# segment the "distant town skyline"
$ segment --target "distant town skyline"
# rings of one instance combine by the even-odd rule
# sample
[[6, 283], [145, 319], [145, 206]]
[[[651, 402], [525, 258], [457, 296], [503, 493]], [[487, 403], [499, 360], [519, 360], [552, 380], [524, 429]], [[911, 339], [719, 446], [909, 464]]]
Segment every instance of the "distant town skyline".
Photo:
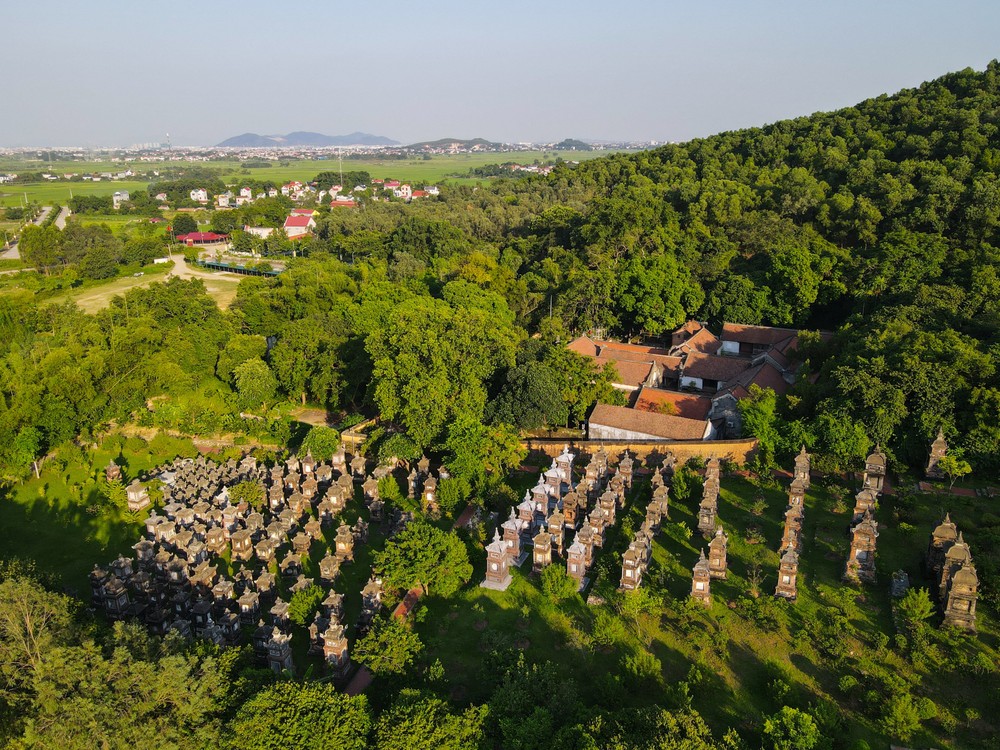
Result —
[[511, 0], [499, 10], [446, 0], [427, 7], [389, 0], [374, 6], [307, 1], [294, 8], [252, 0], [206, 4], [180, 0], [169, 7], [111, 1], [92, 4], [42, 0], [4, 8], [6, 35], [0, 58], [7, 74], [1, 95], [0, 147], [117, 146], [165, 141], [167, 132], [174, 146], [209, 146], [241, 133], [273, 134], [304, 130], [336, 135], [361, 131], [407, 143], [448, 137], [509, 142], [553, 142], [568, 138], [613, 141], [679, 141], [850, 105], [967, 67], [982, 70], [998, 53], [994, 34], [1000, 27], [1000, 4], [983, 1], [808, 4], [780, 1], [751, 3], [723, 0], [709, 4], [639, 1], [614, 8], [588, 0], [539, 4]]

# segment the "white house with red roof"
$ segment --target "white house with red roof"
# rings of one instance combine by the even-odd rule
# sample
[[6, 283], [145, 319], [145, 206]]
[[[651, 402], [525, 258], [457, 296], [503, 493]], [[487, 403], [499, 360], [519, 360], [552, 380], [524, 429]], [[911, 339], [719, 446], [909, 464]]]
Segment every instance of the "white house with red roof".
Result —
[[312, 216], [291, 215], [286, 218], [283, 227], [286, 234], [289, 238], [298, 237], [309, 233], [316, 227], [316, 223]]
[[248, 225], [244, 225], [242, 230], [246, 233], [263, 239], [265, 239], [276, 231], [274, 228], [266, 227], [255, 227]]

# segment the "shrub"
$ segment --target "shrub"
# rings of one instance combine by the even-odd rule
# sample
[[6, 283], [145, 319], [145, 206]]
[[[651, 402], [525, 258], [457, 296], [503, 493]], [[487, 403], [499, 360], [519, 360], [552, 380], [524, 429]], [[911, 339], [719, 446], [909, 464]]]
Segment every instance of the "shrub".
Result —
[[123, 446], [124, 450], [133, 453], [140, 453], [145, 452], [148, 446], [146, 441], [142, 438], [138, 436], [131, 436], [126, 439]]
[[859, 684], [859, 681], [852, 675], [842, 675], [838, 682], [838, 687], [840, 691], [846, 694], [849, 694], [855, 690]]
[[904, 693], [893, 696], [888, 702], [882, 724], [884, 731], [892, 737], [904, 741], [908, 741], [919, 726], [920, 718], [917, 708], [910, 694]]
[[604, 647], [612, 647], [625, 638], [626, 630], [624, 623], [612, 613], [603, 608], [597, 610], [592, 629], [592, 635], [594, 642]]
[[659, 660], [648, 651], [639, 651], [625, 657], [623, 661], [624, 670], [629, 676], [640, 683], [655, 684], [660, 682], [662, 674], [662, 666]]
[[553, 601], [559, 602], [576, 595], [578, 588], [578, 582], [567, 573], [564, 567], [555, 563], [544, 568], [541, 574], [541, 585], [543, 593]]
[[290, 620], [303, 627], [308, 623], [319, 608], [324, 596], [324, 590], [320, 587], [313, 584], [306, 588], [295, 592], [290, 599], [288, 612]]

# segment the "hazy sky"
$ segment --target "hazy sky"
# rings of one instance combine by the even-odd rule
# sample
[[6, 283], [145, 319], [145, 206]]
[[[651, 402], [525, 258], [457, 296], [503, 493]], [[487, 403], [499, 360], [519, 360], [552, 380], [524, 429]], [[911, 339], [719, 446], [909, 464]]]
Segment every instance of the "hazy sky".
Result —
[[589, 139], [679, 140], [844, 106], [967, 67], [981, 69], [1000, 52], [1000, 2], [893, 0], [836, 1], [705, 0], [592, 2], [588, 0], [378, 2], [214, 0], [156, 2], [1, 0], [0, 5], [0, 146], [115, 145], [162, 141], [168, 131], [174, 145], [209, 145], [243, 132], [276, 133], [307, 129], [333, 135], [361, 130], [407, 142], [448, 136], [509, 141], [544, 141], [573, 137]]

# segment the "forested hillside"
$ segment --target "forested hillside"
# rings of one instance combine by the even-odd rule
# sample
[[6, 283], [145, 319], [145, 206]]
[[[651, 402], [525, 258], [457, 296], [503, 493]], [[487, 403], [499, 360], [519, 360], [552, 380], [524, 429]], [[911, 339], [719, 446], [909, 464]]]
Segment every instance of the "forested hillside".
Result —
[[[904, 92], [840, 110], [643, 152], [560, 167], [553, 176], [499, 181], [485, 187], [449, 188], [439, 199], [411, 204], [370, 204], [364, 211], [327, 213], [307, 251], [323, 271], [293, 272], [278, 281], [246, 281], [227, 323], [201, 328], [198, 336], [214, 338], [208, 350], [197, 345], [189, 358], [170, 357], [170, 367], [183, 369], [203, 356], [207, 363], [186, 379], [167, 378], [146, 359], [127, 379], [150, 367], [150, 377], [105, 409], [80, 403], [93, 384], [58, 393], [77, 376], [57, 377], [61, 385], [47, 386], [46, 372], [87, 369], [95, 354], [71, 354], [80, 336], [135, 337], [140, 329], [129, 322], [143, 310], [106, 314], [89, 326], [72, 320], [70, 340], [60, 338], [67, 311], [41, 313], [31, 300], [3, 297], [5, 365], [0, 433], [8, 462], [15, 437], [27, 428], [40, 431], [40, 448], [52, 447], [82, 428], [124, 413], [146, 396], [199, 382], [232, 334], [278, 337], [269, 363], [285, 396], [336, 406], [395, 408], [388, 384], [371, 381], [371, 353], [389, 351], [373, 338], [368, 313], [350, 314], [348, 301], [384, 316], [392, 305], [414, 295], [440, 298], [447, 282], [459, 280], [499, 296], [462, 293], [463, 303], [508, 308], [493, 321], [530, 333], [542, 328], [551, 342], [566, 332], [597, 328], [622, 336], [661, 336], [688, 318], [838, 330], [832, 344], [805, 347], [810, 371], [820, 375], [815, 385], [804, 384], [784, 409], [788, 449], [803, 441], [840, 464], [864, 454], [869, 441], [886, 444], [897, 458], [919, 465], [939, 426], [979, 471], [1000, 468], [999, 388], [996, 339], [1000, 309], [1000, 182], [1000, 67], [995, 62], [984, 72], [962, 71]], [[514, 333], [504, 335], [503, 353], [477, 376], [495, 397], [503, 384], [524, 382], [531, 355], [513, 358]], [[314, 357], [291, 366], [292, 358], [313, 351], [330, 353], [329, 368]], [[45, 417], [18, 405], [24, 388]], [[114, 359], [101, 358], [100, 373], [117, 373]], [[472, 412], [481, 417], [486, 398], [475, 397]], [[550, 407], [548, 421], [564, 420], [561, 408]], [[419, 437], [422, 446], [442, 437], [436, 434]], [[46, 355], [24, 355], [40, 344]], [[328, 374], [312, 378], [309, 367]]]
[[994, 417], [1000, 405], [996, 342], [1000, 305], [1000, 182], [1000, 66], [993, 62], [985, 72], [963, 71], [906, 91], [840, 110], [643, 152], [560, 167], [552, 177], [500, 182], [488, 188], [453, 188], [438, 202], [408, 207], [376, 206], [362, 214], [330, 216], [322, 236], [338, 253], [383, 258], [394, 277], [424, 282], [457, 274], [504, 295], [521, 324], [532, 331], [552, 314], [573, 332], [597, 327], [621, 336], [661, 336], [691, 316], [717, 324], [723, 320], [841, 331], [831, 345], [807, 348], [811, 371], [822, 374], [816, 387], [802, 387], [787, 409], [789, 447], [802, 440], [842, 462], [863, 452], [860, 435], [888, 445], [897, 458], [919, 464], [939, 426], [982, 471], [1000, 469], [1000, 434]]
[[[13, 747], [276, 746], [283, 742], [351, 747], [741, 748], [749, 736], [770, 747], [846, 748], [849, 737], [909, 738], [948, 743], [960, 732], [983, 748], [995, 717], [984, 715], [996, 678], [994, 613], [1000, 598], [1000, 533], [996, 513], [970, 492], [959, 509], [979, 566], [984, 633], [978, 638], [930, 628], [931, 599], [915, 586], [905, 605], [891, 604], [884, 584], [860, 590], [840, 585], [849, 475], [876, 442], [886, 447], [893, 473], [921, 469], [939, 427], [979, 480], [993, 480], [1000, 466], [1000, 63], [856, 106], [644, 152], [561, 165], [552, 174], [451, 187], [415, 202], [384, 201], [320, 212], [315, 236], [302, 240], [280, 276], [244, 279], [230, 308], [221, 311], [200, 281], [175, 279], [130, 291], [93, 316], [50, 299], [53, 288], [112, 277], [124, 263], [154, 258], [166, 240], [74, 225], [26, 232], [26, 248], [49, 275], [35, 285], [0, 276], [0, 480], [7, 516], [41, 538], [77, 518], [110, 528], [121, 521], [95, 457], [112, 443], [128, 453], [120, 427], [229, 439], [234, 451], [260, 443], [264, 462], [297, 445], [295, 409], [314, 406], [342, 427], [380, 416], [364, 448], [370, 457], [411, 460], [428, 453], [451, 473], [439, 492], [444, 527], [466, 500], [506, 513], [524, 487], [507, 479], [524, 458], [518, 431], [580, 426], [595, 401], [621, 402], [611, 367], [600, 370], [564, 345], [580, 331], [655, 342], [688, 319], [801, 327], [801, 378], [788, 397], [764, 392], [743, 403], [746, 428], [761, 441], [753, 478], [726, 475], [725, 523], [741, 525], [731, 553], [736, 563], [714, 613], [686, 604], [690, 563], [698, 554], [690, 527], [701, 479], [687, 466], [674, 486], [675, 516], [660, 536], [655, 574], [631, 597], [611, 591], [606, 605], [589, 607], [574, 592], [518, 579], [517, 599], [495, 606], [477, 589], [429, 601], [438, 619], [416, 622], [434, 657], [380, 679], [367, 697], [349, 698], [324, 683], [280, 681], [253, 666], [249, 648], [227, 651], [150, 637], [133, 624], [105, 628], [60, 592], [64, 585], [17, 561], [0, 565], [0, 739]], [[806, 582], [795, 608], [761, 593], [761, 568], [774, 572], [783, 492], [770, 477], [804, 443], [831, 480], [812, 489]], [[913, 567], [939, 511], [904, 491], [893, 501], [880, 550], [894, 567]], [[607, 550], [594, 572], [617, 585], [620, 554]], [[642, 524], [645, 483], [634, 494], [629, 529]], [[526, 658], [544, 646], [561, 671]], [[480, 567], [484, 539], [462, 537]], [[279, 224], [288, 202], [274, 199], [267, 221]], [[85, 549], [105, 549], [109, 535], [87, 536]], [[152, 467], [153, 450], [133, 436]]]

